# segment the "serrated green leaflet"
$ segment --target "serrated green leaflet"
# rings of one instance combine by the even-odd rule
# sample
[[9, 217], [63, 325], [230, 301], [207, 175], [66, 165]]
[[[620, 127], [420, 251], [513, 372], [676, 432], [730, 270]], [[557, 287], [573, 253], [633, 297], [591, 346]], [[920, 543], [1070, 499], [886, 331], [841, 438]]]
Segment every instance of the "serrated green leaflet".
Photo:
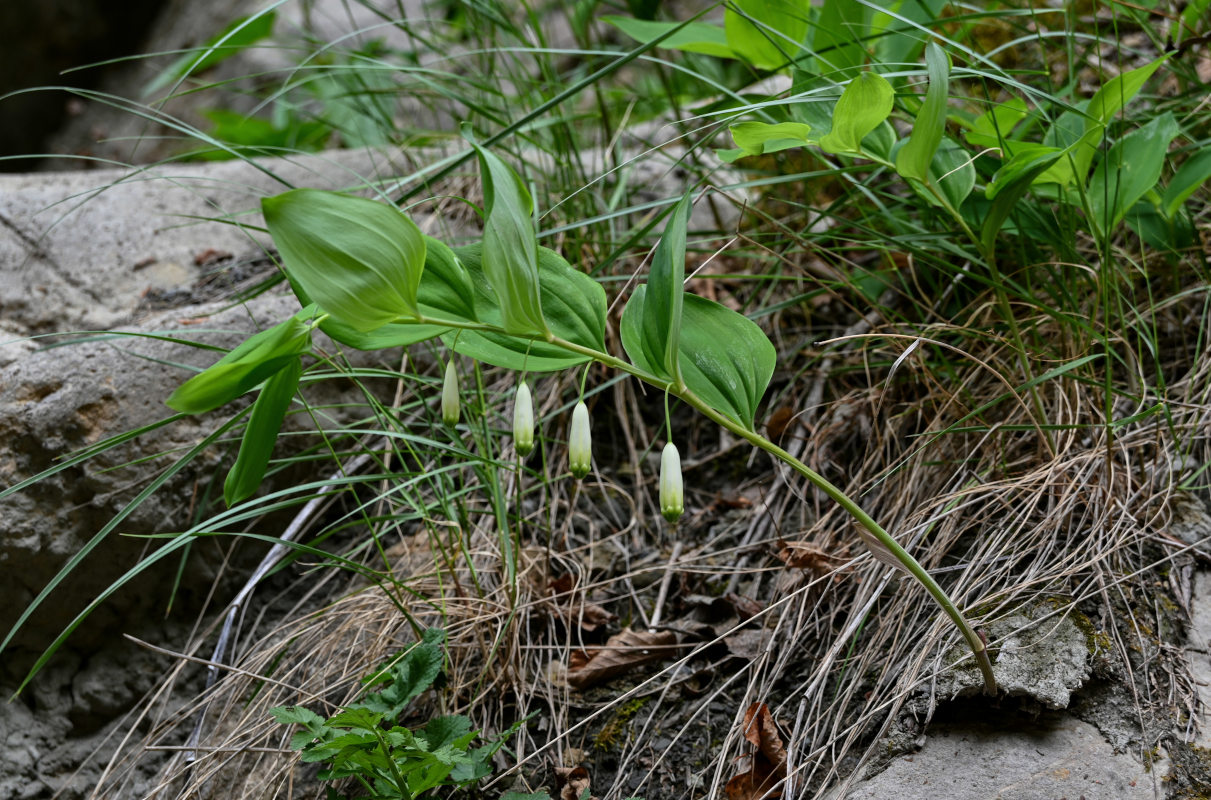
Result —
[[[604, 290], [595, 280], [571, 267], [560, 255], [549, 249], [540, 247], [538, 253], [541, 300], [544, 316], [552, 334], [562, 339], [599, 352], [604, 351], [604, 338], [606, 303]], [[447, 334], [443, 339], [459, 353], [501, 367], [536, 372], [557, 370], [584, 363], [588, 358], [536, 338], [464, 330], [456, 334]], [[479, 320], [486, 324], [501, 325], [502, 314], [498, 298], [485, 276], [484, 247], [477, 244], [455, 249], [455, 253], [468, 272], [476, 291], [475, 305]]]
[[914, 121], [909, 140], [899, 151], [895, 161], [897, 172], [904, 177], [925, 181], [929, 180], [930, 167], [943, 137], [945, 129], [949, 83], [950, 61], [945, 52], [935, 43], [931, 42], [927, 47], [926, 58], [929, 83], [925, 99]]
[[400, 318], [414, 317], [417, 312], [417, 291], [425, 260], [425, 240], [416, 225], [396, 208], [375, 201], [327, 191], [299, 189], [261, 200], [267, 226], [279, 250], [284, 267], [293, 284], [305, 294], [304, 302], [314, 302], [339, 322], [358, 331], [369, 331]]
[[500, 323], [507, 333], [519, 335], [538, 335], [547, 333], [547, 325], [544, 319], [539, 285], [537, 243], [532, 217], [533, 203], [519, 176], [493, 153], [472, 142], [480, 161], [484, 195], [485, 223], [482, 248], [483, 273], [496, 291], [500, 313]]
[[[758, 326], [746, 317], [715, 302], [693, 295], [684, 295], [679, 345], [680, 371], [686, 387], [711, 407], [751, 431], [756, 410], [772, 376], [776, 361], [775, 348]], [[643, 331], [647, 286], [641, 286], [635, 292], [624, 311], [621, 324], [623, 346], [632, 362], [642, 369], [660, 375], [659, 365], [651, 362], [643, 345]]]
[[882, 123], [890, 114], [893, 106], [894, 92], [887, 80], [874, 72], [863, 72], [849, 83], [834, 107], [830, 131], [820, 139], [820, 147], [827, 152], [839, 154], [844, 153], [856, 154], [860, 152], [862, 139]]
[[175, 390], [166, 402], [169, 407], [184, 413], [195, 414], [213, 410], [252, 389], [309, 350], [311, 327], [300, 319], [315, 311], [312, 307], [289, 319], [246, 340], [209, 368], [191, 378]]
[[237, 460], [227, 475], [224, 485], [224, 500], [229, 507], [251, 496], [259, 486], [264, 476], [279, 431], [299, 382], [301, 371], [300, 359], [296, 358], [267, 380], [252, 408], [251, 415], [246, 425]]

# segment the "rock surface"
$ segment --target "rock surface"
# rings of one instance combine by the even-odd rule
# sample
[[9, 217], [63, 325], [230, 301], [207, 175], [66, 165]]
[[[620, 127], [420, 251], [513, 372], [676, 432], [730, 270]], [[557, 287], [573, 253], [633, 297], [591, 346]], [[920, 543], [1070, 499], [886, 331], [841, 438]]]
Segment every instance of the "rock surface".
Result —
[[1127, 754], [1117, 754], [1093, 726], [1062, 713], [1044, 715], [1035, 721], [998, 724], [979, 722], [937, 723], [929, 728], [927, 741], [918, 753], [896, 759], [882, 772], [845, 793], [847, 800], [1075, 800], [1154, 800], [1158, 789], [1163, 797], [1159, 774], [1149, 773], [1143, 765]]

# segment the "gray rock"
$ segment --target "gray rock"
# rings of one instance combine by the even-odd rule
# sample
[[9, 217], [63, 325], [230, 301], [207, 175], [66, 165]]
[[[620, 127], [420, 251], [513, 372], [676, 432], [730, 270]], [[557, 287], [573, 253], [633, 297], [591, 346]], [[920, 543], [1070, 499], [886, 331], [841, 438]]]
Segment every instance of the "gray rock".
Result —
[[1030, 723], [940, 723], [930, 727], [927, 740], [919, 753], [895, 759], [883, 772], [857, 785], [844, 795], [849, 800], [1055, 800], [1059, 798], [1097, 800], [1153, 800], [1160, 789], [1160, 774], [1149, 773], [1143, 765], [1127, 754], [1117, 754], [1093, 726], [1065, 714], [1050, 714]]
[[[1072, 617], [1080, 612], [1056, 612], [1064, 606], [1038, 602], [992, 622], [987, 626], [993, 658], [993, 669], [1000, 691], [1014, 697], [1028, 697], [1051, 709], [1067, 708], [1073, 693], [1090, 678], [1092, 659], [1091, 634], [1081, 629]], [[934, 694], [941, 701], [979, 693], [983, 687], [983, 678], [969, 657], [960, 668], [946, 671], [938, 678]], [[954, 664], [966, 651], [955, 649], [949, 654], [948, 661]]]
[[[261, 225], [259, 198], [297, 186], [338, 189], [365, 184], [358, 176], [390, 176], [410, 169], [402, 155], [358, 150], [262, 161], [258, 167], [242, 162], [177, 165], [139, 171], [120, 170], [0, 176], [0, 314], [8, 331], [19, 336], [78, 329], [101, 330], [129, 322], [147, 294], [187, 287], [214, 268], [205, 265], [207, 258], [225, 254], [235, 261], [263, 258], [267, 239], [249, 228]], [[434, 220], [418, 215], [418, 224], [434, 228]]]

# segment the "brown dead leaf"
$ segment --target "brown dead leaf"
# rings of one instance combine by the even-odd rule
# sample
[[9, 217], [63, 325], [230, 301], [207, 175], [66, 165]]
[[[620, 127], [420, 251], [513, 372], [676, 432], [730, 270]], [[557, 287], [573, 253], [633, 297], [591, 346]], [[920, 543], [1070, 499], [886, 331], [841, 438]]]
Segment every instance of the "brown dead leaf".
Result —
[[724, 599], [731, 607], [741, 621], [745, 621], [754, 617], [760, 614], [764, 611], [764, 606], [758, 601], [732, 593], [724, 595]]
[[677, 635], [669, 631], [650, 632], [634, 631], [628, 628], [609, 639], [604, 646], [589, 653], [587, 659], [580, 663], [575, 652], [569, 659], [568, 683], [575, 688], [582, 689], [624, 673], [636, 666], [670, 657], [676, 653]]
[[573, 767], [555, 767], [556, 783], [560, 800], [579, 800], [590, 788], [590, 779], [587, 771], [582, 765]]
[[724, 788], [728, 800], [758, 800], [762, 798], [781, 798], [782, 790], [775, 787], [786, 778], [786, 751], [767, 704], [758, 702], [751, 705], [746, 709], [743, 734], [745, 739], [756, 749], [750, 758], [751, 762], [749, 770], [730, 779]]
[[222, 262], [234, 258], [232, 253], [213, 248], [209, 248], [195, 254], [194, 259], [195, 266], [202, 267], [212, 266]]
[[776, 557], [789, 567], [802, 569], [818, 576], [826, 574], [833, 569], [840, 560], [816, 545], [800, 541], [787, 541], [779, 539], [777, 543], [780, 548]]
[[782, 436], [793, 419], [794, 414], [794, 410], [790, 405], [786, 405], [779, 408], [772, 413], [767, 420], [766, 425], [766, 432], [771, 441], [777, 442]]
[[598, 604], [580, 601], [574, 591], [576, 587], [574, 578], [568, 573], [550, 581], [547, 588], [551, 596], [550, 605], [556, 615], [569, 625], [576, 624], [585, 632], [594, 633], [615, 620], [616, 616]]

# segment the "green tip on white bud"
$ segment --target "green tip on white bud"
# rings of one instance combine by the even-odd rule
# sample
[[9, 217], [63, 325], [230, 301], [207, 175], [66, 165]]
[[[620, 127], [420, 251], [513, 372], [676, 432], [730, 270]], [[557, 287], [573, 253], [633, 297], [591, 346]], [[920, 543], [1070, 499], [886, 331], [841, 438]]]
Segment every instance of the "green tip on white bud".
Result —
[[514, 447], [519, 456], [523, 458], [529, 455], [534, 448], [534, 431], [535, 427], [534, 412], [530, 389], [524, 381], [518, 385], [515, 398], [513, 420], [513, 429]]
[[451, 426], [458, 424], [460, 413], [460, 402], [459, 379], [454, 357], [451, 357], [446, 366], [441, 399], [441, 415], [444, 423]]
[[662, 515], [670, 523], [676, 523], [684, 512], [684, 492], [680, 458], [677, 447], [671, 442], [666, 444], [662, 453], [659, 483], [659, 501]]
[[569, 469], [573, 476], [578, 479], [583, 479], [591, 470], [591, 439], [589, 413], [586, 405], [582, 401], [577, 403], [573, 411], [568, 443]]

